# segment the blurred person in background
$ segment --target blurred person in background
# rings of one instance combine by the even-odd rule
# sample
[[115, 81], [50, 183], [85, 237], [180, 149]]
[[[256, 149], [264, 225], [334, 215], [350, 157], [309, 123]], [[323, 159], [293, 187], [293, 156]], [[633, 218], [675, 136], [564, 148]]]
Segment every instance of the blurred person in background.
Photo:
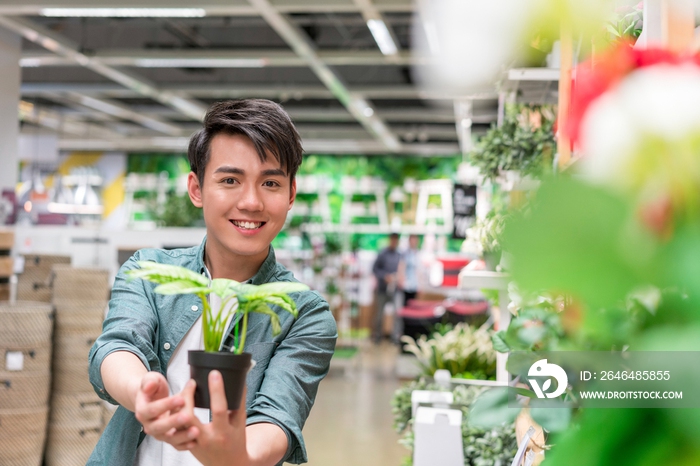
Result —
[[413, 234], [409, 238], [409, 247], [401, 256], [397, 272], [397, 283], [399, 288], [402, 292], [403, 298], [401, 305], [404, 306], [408, 304], [409, 300], [415, 299], [418, 289], [418, 266], [419, 254], [418, 247], [419, 239], [417, 235]]
[[387, 303], [394, 302], [396, 288], [398, 267], [401, 259], [401, 255], [398, 250], [399, 236], [397, 233], [392, 233], [389, 237], [389, 246], [382, 250], [378, 255], [374, 263], [372, 270], [377, 282], [375, 294], [375, 309], [372, 332], [372, 339], [374, 343], [379, 343], [383, 336], [383, 323], [384, 309]]

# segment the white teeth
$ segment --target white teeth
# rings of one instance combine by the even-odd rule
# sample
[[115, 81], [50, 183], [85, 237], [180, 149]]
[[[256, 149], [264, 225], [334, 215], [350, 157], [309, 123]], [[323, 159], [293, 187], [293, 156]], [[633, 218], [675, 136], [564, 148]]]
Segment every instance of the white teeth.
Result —
[[240, 222], [234, 221], [233, 223], [237, 226], [241, 228], [248, 229], [254, 229], [259, 228], [262, 224], [262, 222], [257, 222], [259, 223], [253, 222]]

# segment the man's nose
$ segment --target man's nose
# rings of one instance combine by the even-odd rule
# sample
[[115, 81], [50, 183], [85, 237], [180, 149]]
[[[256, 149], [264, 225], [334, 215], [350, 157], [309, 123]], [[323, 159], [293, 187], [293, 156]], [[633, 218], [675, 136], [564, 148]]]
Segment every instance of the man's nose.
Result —
[[256, 185], [250, 184], [246, 186], [244, 185], [242, 190], [240, 191], [241, 195], [238, 201], [238, 206], [239, 210], [252, 211], [259, 211], [263, 210], [264, 204], [263, 205], [261, 194]]

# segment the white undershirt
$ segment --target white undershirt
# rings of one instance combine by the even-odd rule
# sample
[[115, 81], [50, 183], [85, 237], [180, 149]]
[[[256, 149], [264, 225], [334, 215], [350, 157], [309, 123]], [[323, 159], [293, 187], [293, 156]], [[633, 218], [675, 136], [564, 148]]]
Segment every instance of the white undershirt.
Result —
[[[189, 350], [203, 350], [202, 320], [201, 315], [187, 333], [175, 350], [168, 364], [166, 376], [171, 395], [181, 392], [190, 377], [189, 365], [187, 356]], [[188, 451], [180, 452], [170, 445], [147, 435], [137, 450], [134, 466], [201, 466], [200, 462]], [[195, 408], [194, 412], [197, 418], [203, 423], [209, 423], [210, 416], [209, 409]], [[209, 300], [212, 309], [218, 309], [222, 300], [212, 293]], [[236, 309], [238, 304], [234, 297], [226, 307], [232, 311]], [[233, 314], [230, 315], [224, 328], [228, 328]]]

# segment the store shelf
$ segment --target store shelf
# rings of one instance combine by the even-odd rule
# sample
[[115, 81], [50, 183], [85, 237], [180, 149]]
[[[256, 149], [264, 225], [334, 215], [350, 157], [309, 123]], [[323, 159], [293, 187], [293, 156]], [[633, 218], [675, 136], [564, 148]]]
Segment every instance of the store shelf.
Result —
[[428, 225], [424, 226], [412, 225], [403, 225], [397, 228], [391, 225], [384, 225], [352, 224], [348, 225], [336, 224], [326, 225], [318, 223], [308, 223], [301, 225], [300, 229], [309, 234], [320, 233], [335, 233], [358, 234], [389, 234], [395, 232], [402, 234], [415, 234], [419, 235], [432, 234], [444, 235], [451, 234], [453, 230], [452, 226], [440, 225]]
[[558, 101], [558, 84], [560, 73], [559, 68], [550, 68], [540, 67], [538, 68], [518, 68], [510, 69], [505, 77], [502, 91], [507, 94], [514, 94], [517, 102], [537, 104], [556, 104]]
[[510, 279], [508, 274], [499, 272], [487, 271], [472, 271], [462, 270], [459, 275], [459, 287], [463, 289], [506, 289]]

